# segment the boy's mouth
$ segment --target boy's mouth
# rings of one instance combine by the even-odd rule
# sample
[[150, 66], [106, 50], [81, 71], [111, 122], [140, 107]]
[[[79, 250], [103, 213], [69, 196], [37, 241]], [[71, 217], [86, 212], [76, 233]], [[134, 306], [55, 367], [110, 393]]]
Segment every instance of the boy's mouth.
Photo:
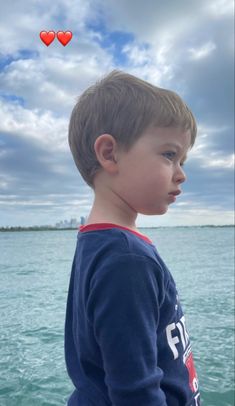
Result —
[[182, 193], [181, 192], [180, 190], [179, 190], [175, 190], [177, 191], [170, 192], [169, 195], [177, 196]]
[[177, 196], [182, 193], [181, 192], [180, 190], [175, 190], [177, 191], [170, 192], [169, 195], [171, 199], [172, 202], [175, 202], [176, 200], [176, 196]]

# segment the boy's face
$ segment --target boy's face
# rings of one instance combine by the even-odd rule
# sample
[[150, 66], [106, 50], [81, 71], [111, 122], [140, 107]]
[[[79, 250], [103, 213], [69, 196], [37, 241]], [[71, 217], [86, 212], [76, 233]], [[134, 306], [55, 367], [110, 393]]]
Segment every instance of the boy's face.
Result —
[[170, 193], [179, 191], [181, 185], [186, 179], [185, 173], [182, 169], [182, 164], [186, 158], [187, 151], [190, 147], [191, 141], [190, 131], [185, 131], [178, 128], [169, 127], [165, 128], [150, 127], [137, 141], [128, 153], [122, 152], [118, 152], [118, 174], [115, 181], [115, 192], [133, 209], [138, 213], [146, 214], [150, 215], [163, 214], [167, 211], [169, 204], [174, 202], [175, 198]]

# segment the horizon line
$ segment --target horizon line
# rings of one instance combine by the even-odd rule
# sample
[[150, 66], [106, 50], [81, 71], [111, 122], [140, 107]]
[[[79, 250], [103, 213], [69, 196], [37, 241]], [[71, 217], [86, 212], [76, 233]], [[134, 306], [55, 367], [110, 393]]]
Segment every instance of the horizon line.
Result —
[[[44, 225], [38, 226], [34, 225], [32, 226], [0, 226], [0, 230], [7, 230], [18, 229], [31, 230], [31, 232], [34, 228], [36, 230], [40, 229], [53, 230], [78, 230], [80, 226], [80, 225], [76, 227], [65, 227], [61, 228], [53, 226], [48, 225]], [[234, 227], [235, 225], [233, 224], [200, 224], [196, 225], [170, 225], [146, 226], [140, 226], [136, 228], [143, 229], [148, 229], [165, 228], [169, 228], [190, 227]]]

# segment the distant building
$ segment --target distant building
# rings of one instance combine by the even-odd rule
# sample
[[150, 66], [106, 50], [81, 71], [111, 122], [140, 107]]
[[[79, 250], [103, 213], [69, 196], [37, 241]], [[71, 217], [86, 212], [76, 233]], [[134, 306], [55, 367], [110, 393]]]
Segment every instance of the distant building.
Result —
[[71, 219], [69, 225], [70, 223], [70, 228], [77, 228], [78, 226], [78, 222], [76, 218], [72, 218], [74, 219]]
[[86, 220], [84, 216], [81, 216], [80, 219], [80, 224], [83, 225], [84, 225]]

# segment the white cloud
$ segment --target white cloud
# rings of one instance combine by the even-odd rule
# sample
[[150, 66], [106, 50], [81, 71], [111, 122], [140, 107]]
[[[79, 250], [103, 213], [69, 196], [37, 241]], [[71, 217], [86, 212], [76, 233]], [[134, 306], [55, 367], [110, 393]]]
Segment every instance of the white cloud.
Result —
[[[218, 152], [212, 152], [207, 158], [206, 163], [202, 164], [201, 167], [205, 168], [209, 168], [228, 169], [233, 169], [234, 167], [235, 155], [233, 154], [229, 154], [228, 156], [220, 157]], [[213, 157], [216, 155], [218, 157]]]
[[223, 170], [228, 169], [234, 169], [234, 154], [229, 154], [225, 153], [220, 149], [218, 150], [213, 141], [214, 135], [218, 134], [222, 134], [229, 129], [227, 126], [217, 127], [209, 127], [202, 124], [198, 129], [198, 136], [196, 140], [195, 144], [189, 154], [189, 160], [196, 160], [198, 165], [202, 168], [206, 169], [215, 168]]
[[[1, 53], [6, 54], [18, 53], [20, 49], [37, 51], [44, 50], [46, 54], [52, 48], [43, 47], [39, 37], [40, 31], [44, 30], [48, 31], [53, 30], [56, 32], [60, 30], [70, 30], [74, 32], [79, 33], [84, 30], [85, 25], [87, 18], [94, 18], [94, 14], [91, 0], [71, 0], [67, 1], [63, 0], [48, 3], [28, 0], [12, 0], [1, 4], [0, 25], [0, 47]], [[54, 41], [54, 47], [60, 50], [61, 46]]]
[[173, 78], [174, 74], [174, 69], [170, 59], [169, 55], [172, 50], [172, 41], [167, 37], [159, 39], [158, 43], [147, 47], [146, 45], [140, 44], [136, 41], [127, 44], [123, 47], [122, 52], [128, 56], [128, 62], [132, 65], [129, 69], [130, 73], [150, 82], [158, 86], [163, 86]]
[[180, 226], [182, 225], [187, 226], [210, 225], [210, 224], [217, 225], [230, 225], [234, 224], [234, 212], [229, 210], [213, 209], [206, 209], [202, 208], [192, 209], [187, 209], [185, 208], [181, 210], [172, 208], [163, 216], [149, 216], [139, 215], [137, 221], [137, 227], [141, 227]]
[[234, 1], [232, 0], [216, 0], [212, 2], [205, 2], [205, 10], [211, 15], [217, 18], [220, 18], [224, 16], [228, 16], [230, 17], [234, 15]]
[[96, 80], [98, 76], [104, 74], [105, 70], [109, 71], [112, 67], [112, 58], [96, 44], [88, 43], [86, 49], [81, 48], [78, 55], [72, 55], [66, 60], [62, 54], [57, 55], [53, 52], [49, 55], [44, 56], [43, 53], [36, 59], [21, 59], [10, 63], [0, 74], [0, 83], [1, 91], [8, 96], [13, 94], [18, 97], [21, 97], [30, 108], [42, 108], [58, 112], [61, 115], [68, 113], [71, 109], [77, 96], [92, 82]]
[[129, 60], [135, 64], [133, 65], [141, 65], [149, 62], [150, 57], [149, 52], [148, 50], [142, 47], [137, 44], [128, 44], [123, 47], [122, 52], [128, 55]]
[[227, 211], [219, 209], [217, 210], [213, 210], [212, 208], [208, 209], [201, 208], [201, 209], [197, 208], [199, 209], [192, 209], [184, 210], [178, 217], [179, 224], [182, 223], [186, 225], [207, 225], [211, 224], [218, 225], [229, 225], [233, 224], [234, 220], [234, 215], [233, 211]]
[[[7, 205], [15, 207], [28, 206], [32, 207], [35, 206], [53, 206], [56, 204], [53, 202], [48, 201], [50, 200], [45, 201], [33, 199], [34, 200], [25, 200], [21, 199], [20, 201], [18, 200], [9, 200], [7, 203]], [[5, 205], [6, 203], [4, 200], [3, 203], [0, 199], [0, 205]]]
[[[175, 205], [175, 207], [179, 208], [184, 207], [182, 208], [188, 207], [192, 208], [193, 207], [197, 207], [201, 204], [199, 202], [192, 200], [186, 200], [188, 201], [181, 202], [177, 202]], [[182, 198], [184, 198], [183, 196]]]
[[208, 42], [196, 48], [191, 48], [189, 49], [190, 57], [193, 60], [197, 60], [205, 58], [211, 54], [216, 48], [216, 46], [212, 41], [208, 41]]
[[[173, 38], [179, 35], [181, 36], [187, 29], [193, 25], [197, 25], [201, 18], [203, 10], [204, 2], [203, 0], [199, 0], [196, 2], [190, 2], [187, 0], [179, 0], [171, 5], [158, 1], [152, 0], [145, 2], [142, 0], [129, 0], [128, 2], [125, 0], [109, 0], [108, 6], [106, 0], [96, 0], [95, 3], [99, 8], [108, 28], [110, 31], [119, 30], [127, 32], [132, 32], [136, 37], [139, 42], [146, 41], [152, 44], [156, 44], [162, 36], [166, 36]], [[195, 12], [197, 15], [197, 19], [195, 19]]]
[[3, 190], [7, 188], [7, 182], [3, 181], [5, 180], [1, 181], [0, 179], [0, 189]]
[[52, 150], [63, 150], [68, 149], [67, 139], [68, 127], [68, 121], [63, 118], [56, 117], [50, 112], [41, 112], [37, 109], [31, 110], [25, 109], [21, 106], [16, 104], [4, 103], [0, 99], [0, 132], [14, 134], [20, 137], [25, 137], [38, 142], [40, 145], [45, 146]]

